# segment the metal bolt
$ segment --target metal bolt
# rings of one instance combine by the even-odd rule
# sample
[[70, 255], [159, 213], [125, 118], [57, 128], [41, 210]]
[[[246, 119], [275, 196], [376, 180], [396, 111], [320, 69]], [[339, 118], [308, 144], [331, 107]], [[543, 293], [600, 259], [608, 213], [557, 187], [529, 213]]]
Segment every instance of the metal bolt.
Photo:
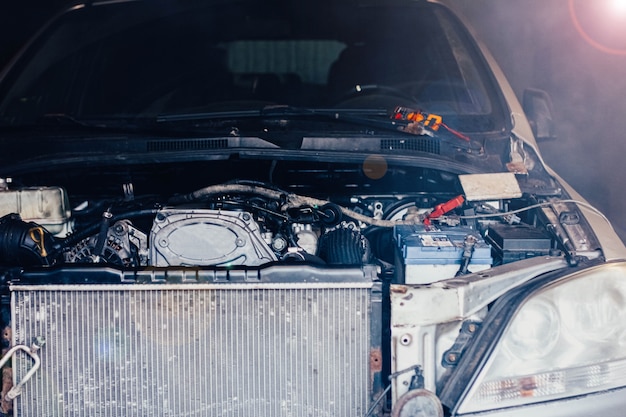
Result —
[[125, 229], [123, 225], [121, 224], [116, 224], [114, 228], [114, 233], [118, 235], [122, 235], [125, 231], [124, 229]]
[[46, 341], [44, 337], [42, 336], [36, 336], [34, 340], [32, 345], [31, 350], [37, 350], [43, 347], [46, 343]]

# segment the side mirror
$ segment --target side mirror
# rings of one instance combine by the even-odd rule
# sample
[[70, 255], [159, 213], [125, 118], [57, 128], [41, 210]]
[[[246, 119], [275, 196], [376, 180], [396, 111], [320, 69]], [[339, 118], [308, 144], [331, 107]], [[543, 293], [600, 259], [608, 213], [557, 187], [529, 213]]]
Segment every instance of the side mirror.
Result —
[[530, 123], [534, 135], [537, 141], [556, 139], [555, 127], [552, 103], [551, 99], [547, 92], [537, 89], [526, 89], [523, 94], [523, 108]]

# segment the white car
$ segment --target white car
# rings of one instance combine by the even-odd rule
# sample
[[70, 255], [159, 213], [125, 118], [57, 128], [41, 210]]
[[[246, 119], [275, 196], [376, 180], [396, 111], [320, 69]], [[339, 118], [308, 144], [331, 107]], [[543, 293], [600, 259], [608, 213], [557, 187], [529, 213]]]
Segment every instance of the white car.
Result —
[[66, 10], [44, 27], [0, 75], [0, 317], [5, 330], [1, 414], [17, 416], [423, 417], [464, 416], [622, 416], [626, 399], [626, 249], [607, 220], [544, 164], [536, 140], [554, 134], [549, 99], [542, 91], [528, 90], [522, 107], [494, 61], [446, 5], [425, 1], [333, 0], [125, 1], [84, 2]]

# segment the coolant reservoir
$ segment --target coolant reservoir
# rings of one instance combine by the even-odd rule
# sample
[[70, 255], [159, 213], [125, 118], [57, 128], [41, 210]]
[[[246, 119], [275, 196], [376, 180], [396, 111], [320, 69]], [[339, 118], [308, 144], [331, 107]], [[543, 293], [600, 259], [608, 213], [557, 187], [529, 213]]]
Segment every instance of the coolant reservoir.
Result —
[[19, 214], [22, 220], [26, 222], [33, 222], [43, 227], [52, 234], [59, 237], [64, 237], [70, 232], [70, 223], [71, 211], [66, 191], [60, 187], [34, 187], [32, 188], [24, 188], [16, 190], [0, 190], [0, 217], [13, 213]]

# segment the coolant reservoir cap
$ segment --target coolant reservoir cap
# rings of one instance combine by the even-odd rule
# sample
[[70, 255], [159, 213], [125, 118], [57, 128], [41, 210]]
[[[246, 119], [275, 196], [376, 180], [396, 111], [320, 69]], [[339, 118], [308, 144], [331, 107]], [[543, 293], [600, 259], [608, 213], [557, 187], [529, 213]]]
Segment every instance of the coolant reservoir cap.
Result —
[[437, 396], [433, 393], [425, 389], [416, 389], [408, 392], [401, 396], [396, 403], [392, 411], [392, 417], [443, 417], [443, 408]]

